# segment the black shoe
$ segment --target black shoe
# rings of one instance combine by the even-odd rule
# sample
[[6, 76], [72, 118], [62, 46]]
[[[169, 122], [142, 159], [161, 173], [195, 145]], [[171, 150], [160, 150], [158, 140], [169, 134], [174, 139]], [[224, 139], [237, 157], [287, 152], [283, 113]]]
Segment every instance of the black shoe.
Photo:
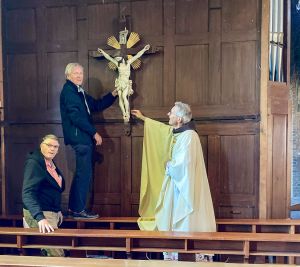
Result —
[[72, 212], [72, 215], [74, 219], [95, 219], [99, 217], [99, 215], [95, 213], [86, 211], [87, 210], [84, 210], [80, 212]]

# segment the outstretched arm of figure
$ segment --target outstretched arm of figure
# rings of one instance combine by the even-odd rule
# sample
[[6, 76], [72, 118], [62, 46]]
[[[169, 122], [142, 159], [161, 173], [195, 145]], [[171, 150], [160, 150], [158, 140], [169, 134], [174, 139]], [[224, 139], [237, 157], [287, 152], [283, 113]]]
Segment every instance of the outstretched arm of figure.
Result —
[[136, 59], [140, 58], [145, 52], [145, 51], [149, 50], [150, 46], [148, 43], [147, 45], [134, 56], [132, 58], [128, 59], [127, 63], [129, 64], [133, 63]]
[[140, 110], [131, 110], [131, 114], [135, 116], [137, 118], [141, 120], [145, 121], [146, 117], [142, 114]]
[[104, 57], [111, 62], [117, 66], [118, 66], [118, 62], [103, 50], [99, 48], [98, 47], [98, 52], [102, 54], [103, 54]]

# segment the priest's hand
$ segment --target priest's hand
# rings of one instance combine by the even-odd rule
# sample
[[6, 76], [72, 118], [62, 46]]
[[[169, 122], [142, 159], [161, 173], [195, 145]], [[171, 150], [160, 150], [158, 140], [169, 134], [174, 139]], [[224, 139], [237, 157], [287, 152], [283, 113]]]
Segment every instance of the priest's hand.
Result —
[[141, 112], [140, 110], [131, 110], [131, 114], [135, 116], [135, 117], [144, 121], [146, 118]]

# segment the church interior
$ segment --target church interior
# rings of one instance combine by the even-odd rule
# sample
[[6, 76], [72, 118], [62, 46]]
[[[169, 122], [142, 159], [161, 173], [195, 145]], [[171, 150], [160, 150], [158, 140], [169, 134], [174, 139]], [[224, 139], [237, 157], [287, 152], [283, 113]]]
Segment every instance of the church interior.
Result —
[[[288, 264], [300, 264], [300, 219], [291, 218], [291, 212], [299, 210], [300, 199], [292, 205], [293, 184], [297, 183], [292, 177], [293, 154], [294, 102], [291, 91], [293, 74], [291, 64], [291, 15], [298, 1], [294, 0], [1, 0], [0, 110], [1, 114], [0, 217], [0, 266], [153, 266], [157, 264], [173, 266], [174, 262], [162, 261], [162, 251], [179, 251], [178, 266], [207, 266], [226, 267], [248, 265], [284, 266]], [[61, 228], [49, 234], [40, 234], [37, 230], [22, 228], [22, 189], [24, 162], [27, 154], [39, 146], [40, 138], [51, 132], [59, 138], [60, 147], [55, 162], [65, 177], [65, 190], [62, 194], [62, 211], [67, 215], [69, 194], [75, 167], [75, 157], [70, 146], [65, 145], [60, 112], [60, 94], [65, 81], [65, 66], [71, 62], [79, 62], [84, 68], [84, 88], [89, 95], [98, 98], [114, 90], [118, 71], [97, 50], [101, 48], [114, 58], [121, 54], [135, 56], [147, 43], [151, 47], [131, 66], [132, 94], [129, 98], [130, 109], [139, 109], [149, 118], [168, 124], [168, 113], [176, 100], [188, 103], [191, 107], [197, 132], [200, 138], [218, 231], [214, 233], [181, 232], [145, 232], [138, 229], [144, 131], [143, 122], [132, 116], [126, 122], [117, 101], [104, 111], [93, 114], [93, 122], [103, 140], [94, 153], [95, 162], [89, 196], [89, 208], [100, 215], [96, 220], [75, 220], [66, 216]], [[69, 253], [62, 259], [39, 257], [41, 245], [64, 248]], [[214, 263], [192, 262], [191, 255], [196, 253], [213, 254]], [[126, 29], [128, 36], [119, 34]], [[127, 46], [122, 44], [123, 37]]]

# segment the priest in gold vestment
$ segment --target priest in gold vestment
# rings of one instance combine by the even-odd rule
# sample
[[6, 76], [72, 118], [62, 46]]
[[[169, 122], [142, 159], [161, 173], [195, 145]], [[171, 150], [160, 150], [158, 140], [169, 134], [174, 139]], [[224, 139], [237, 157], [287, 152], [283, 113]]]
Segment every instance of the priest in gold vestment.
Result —
[[138, 118], [144, 120], [144, 134], [142, 167], [140, 201], [139, 213], [141, 217], [139, 221], [140, 230], [178, 231], [201, 232], [212, 232], [216, 231], [216, 227], [214, 211], [211, 196], [200, 139], [195, 129], [192, 119], [192, 114], [189, 105], [181, 102], [176, 102], [174, 106], [168, 114], [169, 118], [169, 125], [164, 124], [146, 117], [138, 110], [132, 110], [132, 114]]

